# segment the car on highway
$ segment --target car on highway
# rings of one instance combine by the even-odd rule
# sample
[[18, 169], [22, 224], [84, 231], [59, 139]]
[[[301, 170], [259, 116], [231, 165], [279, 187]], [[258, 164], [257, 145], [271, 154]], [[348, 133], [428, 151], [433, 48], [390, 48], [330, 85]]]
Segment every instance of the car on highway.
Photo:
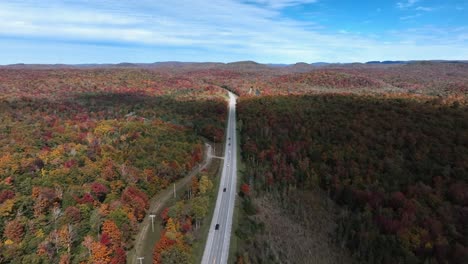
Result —
[[226, 192], [226, 188], [225, 189], [224, 187], [223, 192]]
[[219, 230], [219, 224], [216, 224], [215, 226], [215, 230]]

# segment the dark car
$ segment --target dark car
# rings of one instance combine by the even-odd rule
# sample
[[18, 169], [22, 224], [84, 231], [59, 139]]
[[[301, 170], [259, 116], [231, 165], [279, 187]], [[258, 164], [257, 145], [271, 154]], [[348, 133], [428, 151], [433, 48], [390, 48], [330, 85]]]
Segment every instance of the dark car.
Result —
[[232, 138], [229, 137], [228, 139], [230, 140]]
[[216, 224], [215, 229], [215, 230], [219, 230], [219, 224]]
[[230, 146], [232, 144], [229, 143], [228, 145]]
[[224, 187], [223, 192], [226, 192], [226, 188], [225, 189]]

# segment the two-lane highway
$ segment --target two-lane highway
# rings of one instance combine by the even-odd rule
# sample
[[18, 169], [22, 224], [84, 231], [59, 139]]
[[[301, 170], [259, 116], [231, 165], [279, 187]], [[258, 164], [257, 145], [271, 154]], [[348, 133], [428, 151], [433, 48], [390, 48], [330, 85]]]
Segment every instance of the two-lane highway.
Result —
[[235, 115], [236, 99], [235, 95], [229, 92], [229, 110], [226, 143], [224, 157], [224, 162], [216, 204], [203, 256], [202, 263], [227, 263], [232, 224], [232, 220], [236, 194], [237, 174], [237, 166], [236, 121]]

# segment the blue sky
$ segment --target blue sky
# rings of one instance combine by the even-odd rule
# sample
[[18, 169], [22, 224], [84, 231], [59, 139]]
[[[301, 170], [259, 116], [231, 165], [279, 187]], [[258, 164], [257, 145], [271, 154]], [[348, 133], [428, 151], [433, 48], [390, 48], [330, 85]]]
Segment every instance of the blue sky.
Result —
[[364, 0], [170, 0], [47, 0], [0, 0], [0, 64], [25, 63], [100, 63], [178, 61], [208, 61], [227, 62], [245, 60], [253, 60], [264, 63], [326, 62], [363, 62], [371, 60], [383, 60], [468, 59], [468, 0]]

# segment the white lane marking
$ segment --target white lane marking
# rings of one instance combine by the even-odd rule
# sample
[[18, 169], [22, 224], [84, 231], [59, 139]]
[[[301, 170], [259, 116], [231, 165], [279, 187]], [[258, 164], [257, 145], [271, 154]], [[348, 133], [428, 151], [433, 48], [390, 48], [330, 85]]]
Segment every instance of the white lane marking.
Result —
[[[236, 146], [231, 146], [229, 136], [229, 142], [226, 140], [226, 149], [230, 154], [232, 149], [235, 155], [225, 155], [226, 157], [222, 172], [220, 184], [224, 184], [218, 189], [218, 193], [215, 211], [211, 224], [207, 242], [204, 253], [202, 263], [209, 263], [211, 258], [215, 264], [217, 259], [221, 263], [227, 263], [227, 255], [229, 246], [232, 223], [233, 201], [235, 201], [235, 191], [231, 191], [236, 188], [236, 176], [237, 162], [235, 152]], [[236, 131], [235, 126], [235, 98], [233, 94], [229, 92], [230, 99], [230, 103], [227, 132], [227, 136], [232, 135], [234, 140]], [[229, 187], [229, 192], [223, 197], [223, 186]], [[220, 228], [219, 232], [214, 231], [214, 226], [218, 223], [220, 224]], [[230, 170], [228, 170], [229, 162], [233, 165]], [[220, 254], [222, 258], [218, 258]], [[234, 171], [234, 177], [232, 176]]]

